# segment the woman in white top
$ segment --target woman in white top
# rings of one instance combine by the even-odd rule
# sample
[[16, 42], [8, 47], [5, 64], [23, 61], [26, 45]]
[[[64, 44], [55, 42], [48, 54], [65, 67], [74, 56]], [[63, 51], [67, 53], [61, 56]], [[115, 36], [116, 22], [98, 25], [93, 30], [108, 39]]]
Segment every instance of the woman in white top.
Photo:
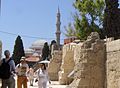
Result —
[[32, 68], [30, 68], [28, 72], [28, 77], [30, 82], [30, 86], [33, 86], [34, 78], [34, 69]]
[[48, 75], [48, 71], [47, 73], [46, 67], [44, 63], [40, 63], [40, 67], [38, 71], [38, 88], [47, 88], [47, 83], [49, 80]]

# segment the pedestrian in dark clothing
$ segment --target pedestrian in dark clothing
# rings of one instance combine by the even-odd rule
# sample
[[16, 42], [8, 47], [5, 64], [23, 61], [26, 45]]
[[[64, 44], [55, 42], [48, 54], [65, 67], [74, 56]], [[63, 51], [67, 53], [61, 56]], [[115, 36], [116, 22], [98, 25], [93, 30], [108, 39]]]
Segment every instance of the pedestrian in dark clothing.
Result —
[[1, 61], [1, 65], [3, 63], [7, 63], [8, 60], [10, 62], [8, 62], [10, 69], [9, 68], [10, 72], [10, 77], [6, 79], [2, 79], [2, 87], [0, 88], [15, 88], [15, 81], [14, 77], [15, 69], [15, 65], [14, 60], [10, 57], [10, 53], [9, 50], [5, 50], [4, 52], [5, 58]]

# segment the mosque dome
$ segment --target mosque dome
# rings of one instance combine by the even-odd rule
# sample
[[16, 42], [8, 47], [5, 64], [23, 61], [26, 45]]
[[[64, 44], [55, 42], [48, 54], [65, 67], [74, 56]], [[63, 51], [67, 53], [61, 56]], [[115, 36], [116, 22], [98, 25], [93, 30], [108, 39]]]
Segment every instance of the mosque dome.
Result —
[[32, 49], [35, 48], [42, 48], [43, 47], [45, 42], [48, 42], [44, 40], [39, 39], [41, 40], [35, 40], [37, 41], [33, 42], [31, 47]]
[[25, 53], [32, 53], [30, 54], [34, 53], [34, 50], [33, 49], [25, 49]]
[[33, 56], [39, 56], [39, 54], [37, 53], [33, 53]]

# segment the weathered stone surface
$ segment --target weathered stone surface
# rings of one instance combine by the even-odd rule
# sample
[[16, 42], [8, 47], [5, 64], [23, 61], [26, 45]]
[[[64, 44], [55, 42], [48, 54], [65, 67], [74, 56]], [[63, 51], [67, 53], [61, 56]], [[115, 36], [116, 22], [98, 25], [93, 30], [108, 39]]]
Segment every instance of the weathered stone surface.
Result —
[[115, 52], [120, 50], [120, 38], [119, 40], [111, 41], [106, 43], [107, 48], [106, 49], [107, 52]]
[[58, 76], [58, 72], [60, 71], [60, 67], [62, 62], [62, 51], [56, 50], [54, 50], [52, 55], [52, 59], [50, 60], [49, 69], [48, 67], [48, 72], [50, 80], [57, 81], [59, 77]]
[[68, 44], [63, 47], [63, 53], [64, 51], [62, 59], [61, 71], [59, 73], [59, 83], [62, 84], [67, 84], [72, 83], [70, 82], [74, 79], [68, 77], [69, 74], [71, 74], [69, 73], [73, 71], [74, 65], [74, 49], [76, 44], [72, 43], [73, 44]]
[[106, 68], [107, 72], [106, 70], [107, 74], [107, 88], [120, 88], [120, 39], [118, 40], [117, 40], [109, 42], [106, 43], [107, 47], [107, 61], [106, 66], [107, 70]]
[[103, 41], [99, 39], [99, 35], [95, 32], [96, 33], [92, 33], [85, 42], [84, 41], [82, 45], [82, 43], [77, 45], [74, 52], [75, 52], [74, 55], [75, 66], [74, 68], [75, 72], [74, 77], [74, 81], [67, 87], [70, 88], [105, 88], [105, 74], [106, 76], [105, 69], [105, 60], [106, 62], [105, 53], [106, 55], [105, 49], [105, 45]]
[[[52, 77], [52, 79], [56, 79], [56, 77], [58, 81], [58, 76], [57, 72], [60, 70], [61, 70], [59, 73], [59, 80], [60, 84], [64, 84], [71, 83], [67, 88], [120, 88], [120, 38], [119, 40], [107, 39], [106, 42], [101, 41], [96, 33], [94, 33], [90, 35], [86, 41], [78, 44], [69, 45], [64, 46], [63, 51], [63, 56], [61, 57], [62, 59], [58, 59], [59, 58], [55, 52], [53, 57], [57, 59], [55, 59], [49, 64], [53, 64], [49, 66], [51, 66], [50, 77]], [[69, 72], [72, 72], [69, 70], [73, 70], [74, 68], [74, 79], [73, 81], [71, 80], [67, 77]], [[59, 61], [60, 60], [62, 61], [62, 65], [58, 64], [57, 64]], [[75, 64], [75, 66], [71, 66], [72, 60]], [[106, 48], [105, 49], [105, 44], [106, 44]], [[74, 59], [69, 59], [69, 58], [73, 58]], [[60, 67], [61, 65], [61, 69]], [[72, 81], [72, 83], [70, 82]]]

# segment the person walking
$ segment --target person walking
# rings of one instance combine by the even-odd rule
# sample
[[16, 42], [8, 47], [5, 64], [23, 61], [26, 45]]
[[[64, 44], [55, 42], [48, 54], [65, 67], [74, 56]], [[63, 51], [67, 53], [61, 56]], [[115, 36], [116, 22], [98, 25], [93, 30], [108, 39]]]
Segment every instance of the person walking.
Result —
[[0, 88], [15, 88], [15, 81], [14, 77], [15, 71], [15, 65], [14, 61], [10, 56], [10, 51], [9, 50], [5, 50], [4, 52], [5, 58], [4, 57], [1, 61], [1, 69], [4, 69], [1, 71], [0, 72], [4, 73], [3, 74], [1, 78], [2, 78], [2, 87]]
[[25, 88], [27, 88], [27, 84], [28, 80], [27, 77], [27, 73], [29, 69], [29, 67], [27, 63], [26, 62], [25, 57], [22, 57], [20, 61], [20, 65], [19, 63], [16, 67], [17, 79], [17, 88], [22, 88], [22, 86]]
[[34, 69], [31, 67], [28, 72], [27, 75], [28, 73], [28, 77], [30, 82], [30, 86], [33, 86], [34, 78]]
[[40, 68], [39, 68], [37, 73], [38, 83], [38, 88], [47, 88], [47, 83], [49, 80], [48, 73], [46, 69], [46, 67], [44, 63], [40, 63]]

